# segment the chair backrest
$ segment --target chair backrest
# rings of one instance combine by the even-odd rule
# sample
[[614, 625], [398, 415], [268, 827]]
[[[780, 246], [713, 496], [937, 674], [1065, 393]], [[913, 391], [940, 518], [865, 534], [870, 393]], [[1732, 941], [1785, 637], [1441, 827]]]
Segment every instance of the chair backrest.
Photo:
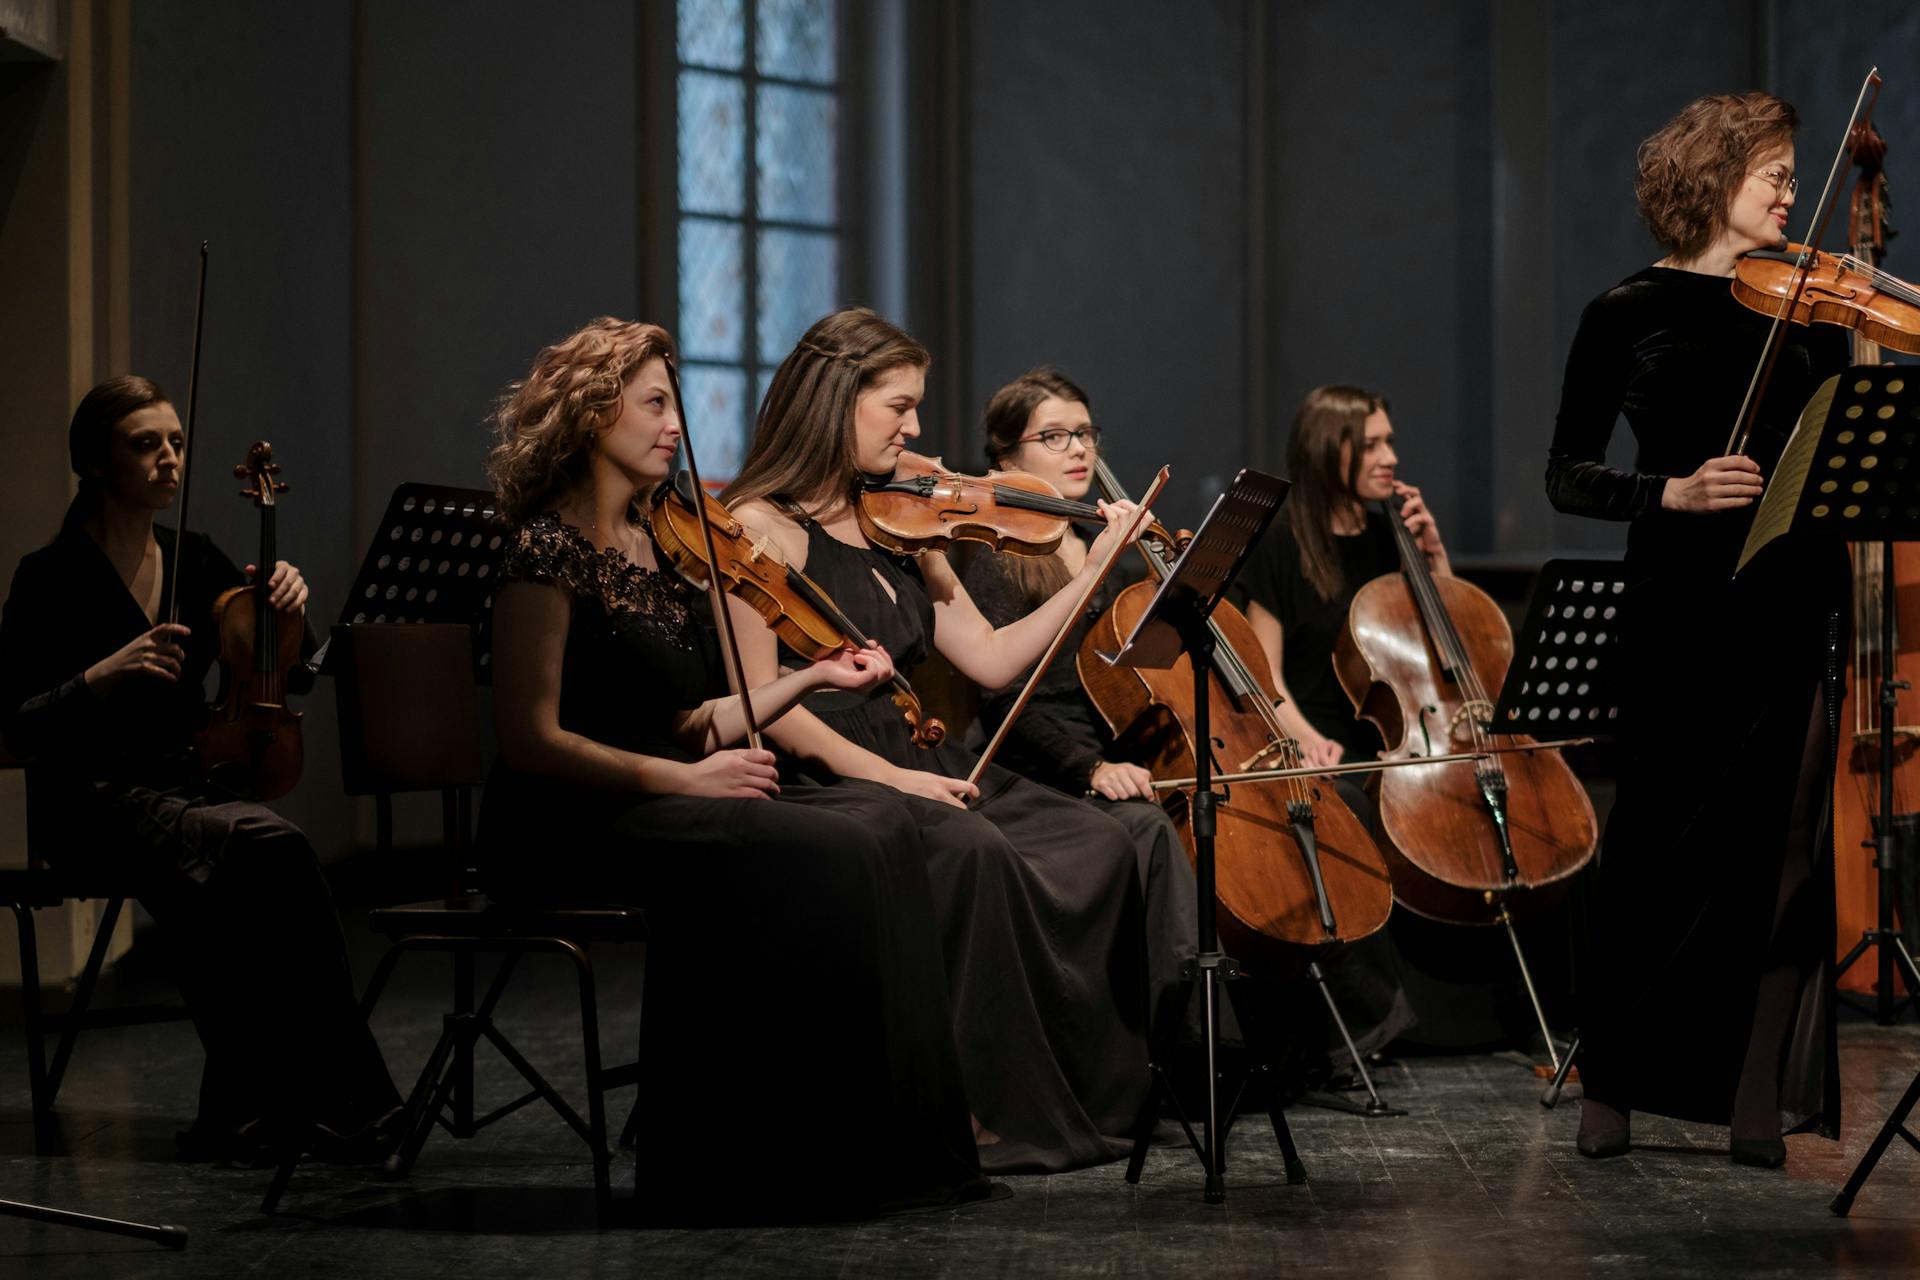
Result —
[[459, 623], [351, 624], [333, 628], [327, 669], [335, 675], [340, 724], [344, 790], [353, 795], [446, 789], [476, 785], [484, 780], [485, 766], [474, 676], [472, 628]]

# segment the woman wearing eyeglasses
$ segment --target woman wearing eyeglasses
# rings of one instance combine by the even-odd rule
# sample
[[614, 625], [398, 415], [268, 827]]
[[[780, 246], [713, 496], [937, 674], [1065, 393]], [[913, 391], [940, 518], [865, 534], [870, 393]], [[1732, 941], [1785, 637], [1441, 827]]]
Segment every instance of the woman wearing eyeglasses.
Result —
[[[1731, 1127], [1733, 1161], [1771, 1167], [1785, 1161], [1784, 1132], [1838, 1133], [1838, 1076], [1831, 1003], [1832, 866], [1825, 804], [1832, 748], [1821, 682], [1838, 644], [1849, 593], [1843, 548], [1783, 537], [1734, 578], [1734, 568], [1771, 468], [1811, 393], [1848, 362], [1841, 329], [1790, 327], [1744, 456], [1727, 453], [1770, 323], [1732, 298], [1729, 282], [1740, 255], [1783, 242], [1796, 191], [1793, 108], [1764, 93], [1698, 99], [1639, 147], [1638, 210], [1666, 254], [1587, 305], [1572, 344], [1547, 469], [1547, 494], [1559, 511], [1627, 523], [1630, 589], [1620, 651], [1619, 788], [1600, 854], [1579, 1061], [1585, 1094], [1577, 1148], [1595, 1158], [1626, 1152], [1634, 1110]], [[1610, 467], [1607, 447], [1623, 414], [1638, 448], [1631, 468]]]
[[[1127, 827], [1138, 847], [1146, 902], [1160, 917], [1148, 922], [1150, 971], [1156, 985], [1178, 980], [1181, 960], [1193, 954], [1198, 919], [1193, 874], [1175, 828], [1153, 793], [1149, 771], [1123, 754], [1079, 682], [1074, 660], [1091, 625], [1109, 608], [1123, 585], [1116, 571], [1095, 593], [1002, 745], [997, 758], [1008, 769], [1076, 797], [1093, 791], [1096, 804]], [[1051, 483], [1066, 499], [1083, 500], [1092, 488], [1101, 432], [1092, 422], [1086, 394], [1058, 370], [1047, 366], [1022, 375], [993, 394], [982, 417], [986, 459], [992, 469], [1025, 471]], [[989, 623], [999, 629], [1025, 618], [1078, 574], [1088, 559], [1088, 543], [1070, 524], [1058, 551], [1045, 557], [975, 554], [963, 577], [964, 587]], [[990, 736], [999, 729], [1031, 672], [1031, 667], [1016, 682], [996, 690], [982, 689], [981, 725]]]

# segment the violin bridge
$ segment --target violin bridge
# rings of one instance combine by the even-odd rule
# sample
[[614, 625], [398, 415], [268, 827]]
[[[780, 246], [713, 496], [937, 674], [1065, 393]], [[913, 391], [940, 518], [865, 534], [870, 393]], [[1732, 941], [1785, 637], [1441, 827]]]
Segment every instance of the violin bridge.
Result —
[[747, 554], [750, 561], [758, 561], [763, 557], [770, 541], [769, 535], [762, 534], [750, 544]]

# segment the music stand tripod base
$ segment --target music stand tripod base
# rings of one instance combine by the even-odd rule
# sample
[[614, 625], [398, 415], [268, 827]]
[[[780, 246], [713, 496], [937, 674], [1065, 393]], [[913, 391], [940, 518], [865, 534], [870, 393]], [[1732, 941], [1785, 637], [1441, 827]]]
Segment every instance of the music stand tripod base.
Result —
[[[1218, 1054], [1220, 999], [1228, 998], [1222, 983], [1236, 973], [1234, 961], [1219, 950], [1214, 849], [1216, 795], [1212, 786], [1210, 701], [1215, 641], [1209, 616], [1277, 513], [1289, 487], [1285, 480], [1244, 469], [1215, 503], [1118, 652], [1102, 656], [1110, 665], [1168, 669], [1184, 654], [1190, 659], [1195, 685], [1195, 781], [1190, 808], [1198, 902], [1198, 957], [1184, 969], [1183, 981], [1165, 991], [1153, 1022], [1152, 1087], [1143, 1100], [1126, 1177], [1131, 1184], [1139, 1182], [1156, 1117], [1156, 1099], [1164, 1093], [1172, 1105], [1205, 1174], [1204, 1199], [1213, 1205], [1225, 1201], [1225, 1136], [1249, 1078], [1256, 1071], [1271, 1074], [1267, 1056], [1258, 1053], [1225, 1112], [1221, 1111]], [[1203, 1133], [1197, 1136], [1170, 1084], [1166, 1060], [1195, 990], [1202, 996], [1206, 1095]], [[1268, 1110], [1289, 1183], [1305, 1182], [1306, 1176], [1281, 1107], [1274, 1102]]]
[[[1626, 568], [1621, 561], [1555, 559], [1542, 566], [1523, 624], [1516, 634], [1515, 653], [1491, 718], [1491, 732], [1551, 739], [1564, 734], [1602, 735], [1613, 731], [1619, 719], [1619, 688], [1614, 665], [1628, 598]], [[1551, 1077], [1540, 1098], [1543, 1107], [1555, 1106], [1580, 1044], [1577, 1035], [1562, 1055], [1546, 1018], [1521, 944], [1503, 899], [1495, 902], [1498, 921], [1505, 927], [1550, 1060]]]

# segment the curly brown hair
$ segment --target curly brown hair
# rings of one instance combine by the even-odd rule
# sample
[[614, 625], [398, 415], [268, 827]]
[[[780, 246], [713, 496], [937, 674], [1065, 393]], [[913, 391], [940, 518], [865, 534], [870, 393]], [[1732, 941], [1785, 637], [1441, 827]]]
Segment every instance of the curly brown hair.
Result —
[[504, 517], [517, 523], [540, 512], [585, 478], [591, 441], [617, 419], [623, 390], [639, 369], [652, 359], [673, 356], [672, 337], [659, 325], [601, 317], [538, 353], [526, 378], [507, 385], [492, 415], [495, 441], [486, 463]]
[[1769, 94], [1757, 91], [1738, 95], [1709, 95], [1693, 102], [1639, 146], [1636, 193], [1640, 215], [1658, 242], [1678, 261], [1694, 260], [1710, 246], [1726, 224], [1735, 195], [1756, 158], [1789, 143], [1800, 122], [1793, 106]]

